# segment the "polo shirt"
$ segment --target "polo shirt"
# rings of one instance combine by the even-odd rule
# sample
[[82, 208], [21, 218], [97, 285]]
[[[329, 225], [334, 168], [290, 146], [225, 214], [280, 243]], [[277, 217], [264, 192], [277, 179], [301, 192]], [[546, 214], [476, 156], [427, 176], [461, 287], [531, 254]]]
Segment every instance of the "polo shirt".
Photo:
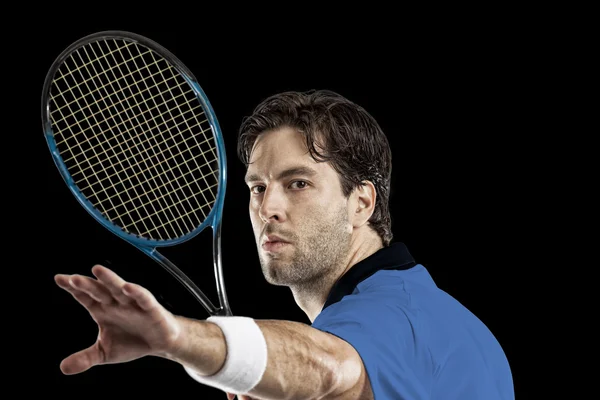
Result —
[[510, 366], [501, 345], [483, 322], [453, 297], [438, 287], [425, 267], [415, 262], [404, 243], [395, 242], [356, 264], [343, 275], [333, 287], [321, 312], [313, 322], [312, 327], [332, 334], [344, 340], [354, 347], [362, 359], [376, 400], [421, 400], [425, 399], [464, 400], [514, 400], [514, 391]]

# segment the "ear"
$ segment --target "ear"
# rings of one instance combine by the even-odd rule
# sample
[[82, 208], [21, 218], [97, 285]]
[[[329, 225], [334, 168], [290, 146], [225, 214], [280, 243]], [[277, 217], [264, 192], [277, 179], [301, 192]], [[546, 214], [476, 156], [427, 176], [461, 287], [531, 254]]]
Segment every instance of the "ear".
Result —
[[354, 227], [359, 227], [365, 224], [367, 224], [374, 211], [377, 195], [376, 190], [372, 182], [368, 181], [363, 181], [361, 186], [357, 187], [353, 192], [351, 196], [351, 221]]

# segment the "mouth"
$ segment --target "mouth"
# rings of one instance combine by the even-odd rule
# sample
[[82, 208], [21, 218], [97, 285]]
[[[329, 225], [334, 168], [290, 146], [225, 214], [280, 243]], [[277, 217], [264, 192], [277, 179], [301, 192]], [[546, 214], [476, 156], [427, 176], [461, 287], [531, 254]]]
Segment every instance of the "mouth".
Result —
[[266, 240], [263, 243], [261, 248], [267, 252], [274, 252], [278, 251], [282, 249], [288, 245], [290, 245], [290, 243], [281, 238], [280, 238], [276, 236], [267, 236]]

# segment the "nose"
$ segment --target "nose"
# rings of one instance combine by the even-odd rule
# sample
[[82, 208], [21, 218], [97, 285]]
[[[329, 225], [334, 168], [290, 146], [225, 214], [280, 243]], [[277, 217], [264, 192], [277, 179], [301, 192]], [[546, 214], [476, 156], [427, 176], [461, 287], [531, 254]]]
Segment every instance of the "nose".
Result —
[[285, 198], [281, 190], [280, 190], [275, 186], [271, 186], [266, 188], [264, 192], [263, 191], [262, 201], [259, 208], [259, 217], [266, 223], [275, 221], [282, 222], [285, 220]]

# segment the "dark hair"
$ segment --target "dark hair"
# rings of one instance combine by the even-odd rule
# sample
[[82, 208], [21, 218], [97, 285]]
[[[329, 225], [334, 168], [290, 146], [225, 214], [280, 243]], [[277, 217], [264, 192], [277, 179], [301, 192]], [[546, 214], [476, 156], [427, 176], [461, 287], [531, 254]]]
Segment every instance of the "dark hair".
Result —
[[[374, 211], [369, 221], [371, 226], [381, 238], [386, 247], [392, 239], [391, 222], [388, 203], [389, 199], [391, 171], [391, 150], [386, 136], [375, 119], [362, 107], [334, 92], [327, 90], [311, 90], [306, 92], [288, 91], [271, 96], [265, 99], [256, 107], [251, 115], [243, 119], [239, 132], [238, 143], [238, 157], [248, 167], [250, 160], [250, 155], [256, 139], [263, 132], [284, 127], [291, 127], [305, 135], [307, 146], [312, 157], [317, 161], [328, 161], [339, 174], [344, 195], [349, 196], [352, 191], [367, 180], [372, 182], [376, 188], [377, 198]], [[322, 148], [322, 153], [317, 148]]]

